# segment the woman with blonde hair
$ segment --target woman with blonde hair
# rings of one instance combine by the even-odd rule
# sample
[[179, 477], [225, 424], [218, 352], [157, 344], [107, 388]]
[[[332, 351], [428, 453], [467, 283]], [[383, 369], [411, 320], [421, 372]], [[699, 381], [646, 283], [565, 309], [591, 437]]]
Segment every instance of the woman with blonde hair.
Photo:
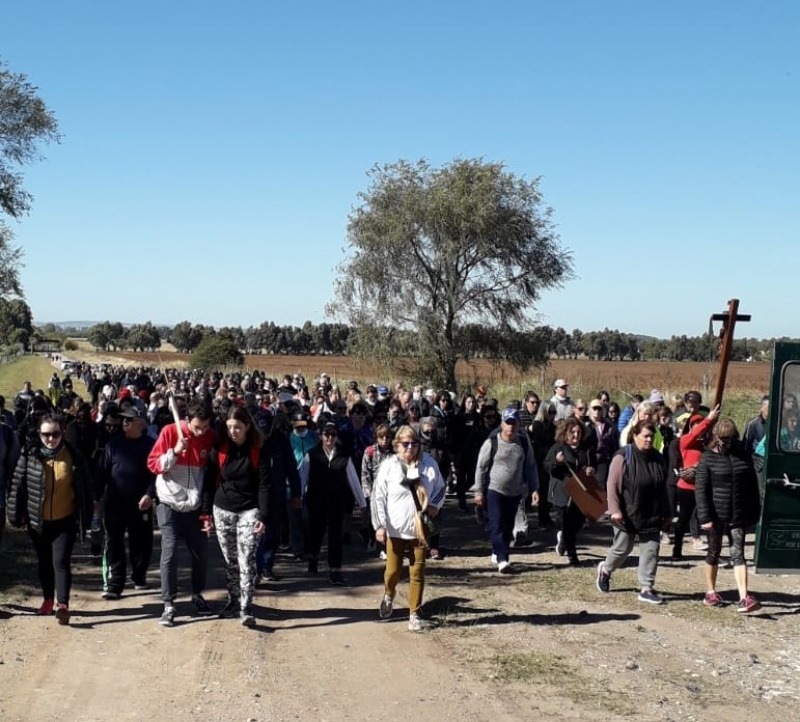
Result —
[[405, 425], [398, 429], [394, 442], [396, 454], [386, 459], [379, 468], [372, 495], [372, 521], [378, 543], [386, 544], [387, 557], [384, 578], [385, 589], [379, 610], [380, 619], [388, 619], [392, 613], [396, 588], [402, 572], [404, 557], [408, 556], [410, 562], [409, 575], [409, 631], [420, 632], [429, 626], [420, 616], [424, 586], [425, 559], [428, 544], [424, 518], [434, 519], [443, 504], [445, 496], [445, 485], [436, 461], [426, 453], [421, 453], [418, 435], [411, 426]]

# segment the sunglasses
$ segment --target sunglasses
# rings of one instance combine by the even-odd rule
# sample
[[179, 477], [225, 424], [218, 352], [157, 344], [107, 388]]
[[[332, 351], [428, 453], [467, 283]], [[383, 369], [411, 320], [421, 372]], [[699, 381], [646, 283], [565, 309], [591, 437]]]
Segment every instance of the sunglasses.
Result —
[[601, 406], [592, 406], [591, 409], [597, 411], [599, 411], [603, 409], [603, 407]]
[[62, 434], [59, 430], [56, 432], [39, 432], [43, 439], [57, 439], [61, 438]]
[[402, 441], [404, 442], [400, 442], [400, 444], [404, 449], [408, 449], [413, 448], [419, 446], [419, 442], [417, 441]]
[[136, 420], [132, 417], [124, 417], [122, 421], [122, 424], [131, 424]]
[[584, 406], [576, 406], [575, 409], [579, 411], [585, 411], [586, 409], [586, 407]]
[[321, 434], [326, 437], [337, 437], [338, 434], [335, 432], [326, 431]]

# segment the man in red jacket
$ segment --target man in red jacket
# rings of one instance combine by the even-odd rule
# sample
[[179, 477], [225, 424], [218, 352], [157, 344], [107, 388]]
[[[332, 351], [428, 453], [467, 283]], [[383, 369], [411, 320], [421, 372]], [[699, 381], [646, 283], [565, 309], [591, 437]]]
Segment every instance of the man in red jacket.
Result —
[[198, 399], [193, 399], [188, 405], [187, 420], [180, 420], [180, 428], [174, 423], [163, 428], [148, 458], [148, 469], [157, 475], [156, 490], [158, 498], [157, 517], [161, 533], [161, 591], [164, 608], [159, 624], [166, 627], [174, 626], [175, 609], [174, 602], [177, 592], [177, 541], [183, 538], [191, 554], [191, 572], [192, 602], [195, 614], [208, 617], [213, 613], [202, 595], [206, 582], [207, 552], [208, 537], [213, 527], [209, 517], [202, 518], [200, 511], [205, 471], [214, 440], [214, 433], [210, 426], [212, 411], [209, 405]]

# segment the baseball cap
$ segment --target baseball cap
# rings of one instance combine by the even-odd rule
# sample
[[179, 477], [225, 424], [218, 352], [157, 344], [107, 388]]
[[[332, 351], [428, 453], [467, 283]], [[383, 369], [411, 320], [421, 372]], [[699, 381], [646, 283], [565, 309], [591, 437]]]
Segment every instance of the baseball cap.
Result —
[[598, 408], [598, 407], [602, 409], [603, 408], [603, 404], [601, 400], [599, 399], [594, 399], [590, 401], [589, 406], [590, 409]]
[[519, 410], [512, 407], [506, 407], [502, 413], [502, 420], [504, 423], [519, 422], [520, 419]]
[[140, 409], [133, 405], [130, 405], [121, 412], [118, 415], [124, 418], [144, 418], [144, 414]]
[[308, 424], [305, 414], [299, 409], [292, 413], [291, 418], [292, 423], [294, 427], [306, 427]]
[[553, 386], [554, 390], [555, 388], [564, 387], [568, 387], [568, 384], [566, 380], [562, 378], [558, 378], [554, 383]]

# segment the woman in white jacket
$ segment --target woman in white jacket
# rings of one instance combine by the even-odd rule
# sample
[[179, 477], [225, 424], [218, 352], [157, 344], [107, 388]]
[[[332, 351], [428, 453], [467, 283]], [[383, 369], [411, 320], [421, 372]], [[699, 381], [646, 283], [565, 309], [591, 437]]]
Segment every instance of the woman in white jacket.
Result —
[[427, 626], [419, 614], [423, 596], [426, 547], [417, 522], [418, 504], [429, 517], [435, 518], [445, 499], [445, 485], [438, 466], [434, 459], [425, 453], [420, 453], [419, 437], [411, 426], [406, 425], [397, 430], [394, 442], [396, 455], [385, 460], [380, 466], [373, 490], [372, 501], [372, 519], [377, 541], [386, 545], [387, 558], [384, 578], [385, 588], [379, 612], [380, 619], [387, 619], [391, 616], [396, 587], [402, 572], [404, 556], [408, 556], [410, 561], [409, 576], [409, 631], [422, 631]]

